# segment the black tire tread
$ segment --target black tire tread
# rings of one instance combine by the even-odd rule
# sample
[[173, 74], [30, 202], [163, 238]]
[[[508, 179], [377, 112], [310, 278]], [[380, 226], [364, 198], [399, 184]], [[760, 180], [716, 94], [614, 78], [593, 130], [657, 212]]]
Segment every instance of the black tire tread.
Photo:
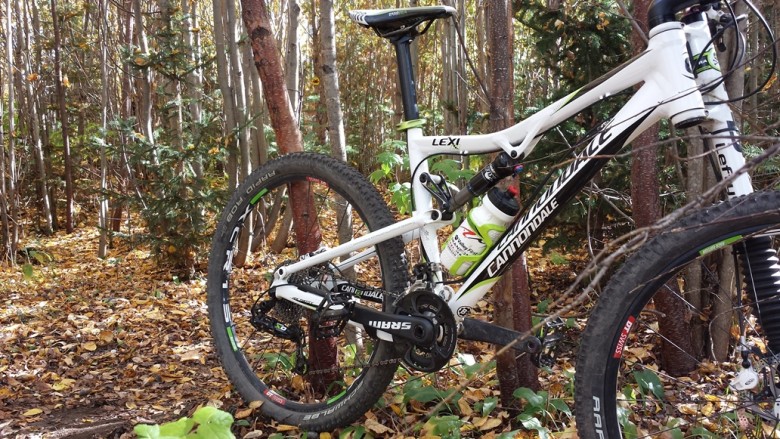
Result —
[[[363, 378], [364, 382], [359, 393], [350, 398], [348, 403], [329, 413], [323, 413], [314, 420], [303, 420], [304, 416], [312, 413], [289, 410], [271, 402], [250, 383], [230, 349], [230, 343], [225, 334], [222, 310], [222, 297], [219, 285], [226, 247], [231, 232], [235, 226], [235, 218], [229, 225], [225, 220], [232, 206], [238, 205], [242, 212], [252, 195], [244, 196], [248, 187], [273, 172], [277, 174], [267, 180], [284, 179], [292, 175], [312, 176], [328, 182], [332, 188], [342, 192], [375, 230], [390, 225], [394, 222], [393, 216], [376, 188], [361, 174], [343, 162], [330, 157], [312, 153], [295, 153], [280, 157], [255, 170], [234, 192], [222, 216], [213, 239], [209, 264], [208, 307], [216, 351], [231, 382], [246, 401], [262, 400], [261, 412], [281, 422], [299, 426], [305, 430], [318, 431], [327, 431], [350, 424], [371, 408], [382, 395], [393, 377], [397, 364], [370, 367]], [[392, 292], [399, 292], [407, 286], [408, 279], [403, 240], [399, 237], [387, 241], [379, 245], [380, 261], [385, 282], [385, 289]], [[382, 349], [375, 357], [387, 359], [394, 355], [391, 347], [381, 342], [377, 349]]]
[[780, 192], [759, 192], [695, 211], [677, 222], [665, 232], [655, 237], [629, 258], [608, 283], [590, 316], [580, 344], [575, 377], [575, 394], [576, 420], [579, 436], [584, 439], [611, 437], [604, 431], [605, 436], [597, 434], [591, 409], [594, 388], [603, 387], [606, 359], [610, 356], [614, 337], [622, 328], [624, 315], [636, 300], [641, 300], [638, 287], [671, 269], [671, 255], [677, 256], [702, 248], [713, 241], [756, 226], [772, 226], [780, 224]]

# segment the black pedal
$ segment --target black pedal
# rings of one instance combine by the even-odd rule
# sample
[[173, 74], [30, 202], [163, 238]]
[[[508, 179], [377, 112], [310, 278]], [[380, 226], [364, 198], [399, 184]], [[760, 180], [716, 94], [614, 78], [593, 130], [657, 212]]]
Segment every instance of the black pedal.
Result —
[[355, 303], [351, 294], [345, 293], [330, 293], [325, 296], [312, 316], [313, 332], [315, 339], [319, 340], [339, 336], [350, 319]]
[[541, 342], [541, 348], [538, 354], [532, 357], [533, 361], [537, 367], [552, 367], [555, 362], [555, 349], [558, 342], [563, 338], [563, 334], [558, 330], [565, 326], [565, 322], [562, 318], [558, 317], [548, 322], [541, 328], [541, 333], [539, 338]]

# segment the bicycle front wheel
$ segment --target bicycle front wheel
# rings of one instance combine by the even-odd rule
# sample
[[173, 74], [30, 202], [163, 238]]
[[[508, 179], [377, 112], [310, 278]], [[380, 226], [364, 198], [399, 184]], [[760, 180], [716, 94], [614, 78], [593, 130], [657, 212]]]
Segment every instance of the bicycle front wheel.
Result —
[[[780, 195], [772, 191], [739, 198], [695, 212], [649, 242], [630, 258], [608, 284], [590, 318], [583, 336], [576, 368], [576, 418], [580, 438], [776, 437], [777, 417], [777, 330], [772, 320], [780, 318], [779, 298], [777, 291], [776, 227], [780, 224]], [[762, 280], [769, 280], [775, 290], [771, 295], [756, 295], [754, 287]]]
[[[299, 260], [302, 255], [323, 246], [330, 248], [393, 223], [393, 217], [377, 190], [359, 173], [345, 164], [327, 156], [303, 153], [284, 156], [257, 169], [238, 187], [223, 214], [212, 243], [208, 280], [208, 312], [216, 351], [231, 382], [246, 401], [262, 401], [261, 412], [277, 421], [316, 431], [329, 430], [354, 422], [378, 400], [392, 379], [398, 363], [393, 346], [375, 339], [349, 325], [339, 328], [347, 320], [324, 322], [313, 319], [312, 312], [282, 299], [276, 299], [269, 289], [272, 273], [279, 266]], [[321, 291], [346, 293], [368, 306], [385, 310], [389, 301], [384, 292], [399, 293], [407, 286], [407, 274], [402, 239], [396, 238], [377, 245], [371, 255], [349, 265], [336, 260], [295, 275], [289, 282]]]

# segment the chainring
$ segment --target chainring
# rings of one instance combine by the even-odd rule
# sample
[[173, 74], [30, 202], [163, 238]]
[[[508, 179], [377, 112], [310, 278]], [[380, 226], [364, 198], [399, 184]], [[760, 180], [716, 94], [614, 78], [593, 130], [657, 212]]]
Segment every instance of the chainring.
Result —
[[396, 313], [406, 315], [426, 318], [433, 323], [435, 334], [434, 341], [428, 345], [413, 345], [409, 348], [404, 356], [403, 361], [408, 367], [424, 372], [434, 372], [447, 365], [455, 350], [457, 339], [457, 324], [451, 310], [445, 301], [437, 295], [427, 290], [417, 290], [405, 295], [399, 302], [396, 309]]

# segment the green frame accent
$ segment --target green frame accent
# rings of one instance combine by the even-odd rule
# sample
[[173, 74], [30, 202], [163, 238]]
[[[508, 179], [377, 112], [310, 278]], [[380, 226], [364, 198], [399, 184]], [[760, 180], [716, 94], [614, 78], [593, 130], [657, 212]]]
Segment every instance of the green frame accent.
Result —
[[232, 326], [229, 326], [225, 329], [227, 330], [228, 338], [231, 344], [231, 346], [234, 352], [239, 350], [236, 341], [234, 332]]
[[262, 189], [261, 191], [250, 200], [250, 204], [253, 205], [257, 203], [268, 191], [268, 189]]
[[331, 404], [337, 401], [343, 397], [346, 393], [347, 391], [345, 390], [343, 391], [331, 398], [327, 400], [327, 404]]
[[498, 277], [489, 278], [477, 283], [470, 288], [469, 290], [461, 292], [459, 290], [458, 299], [459, 299], [463, 297], [478, 288], [486, 284], [492, 283], [496, 283], [499, 280], [500, 276], [496, 276]]
[[412, 128], [421, 128], [427, 121], [425, 118], [403, 121], [397, 125], [396, 130], [399, 131], [405, 131]]
[[703, 256], [707, 254], [720, 249], [726, 246], [743, 239], [743, 235], [738, 235], [731, 237], [724, 240], [711, 245], [699, 250], [699, 255]]
[[719, 72], [721, 71], [716, 56], [714, 48], [709, 48], [705, 53], [696, 55], [694, 57], [694, 65], [695, 73], [698, 74], [708, 70], [715, 70]]

